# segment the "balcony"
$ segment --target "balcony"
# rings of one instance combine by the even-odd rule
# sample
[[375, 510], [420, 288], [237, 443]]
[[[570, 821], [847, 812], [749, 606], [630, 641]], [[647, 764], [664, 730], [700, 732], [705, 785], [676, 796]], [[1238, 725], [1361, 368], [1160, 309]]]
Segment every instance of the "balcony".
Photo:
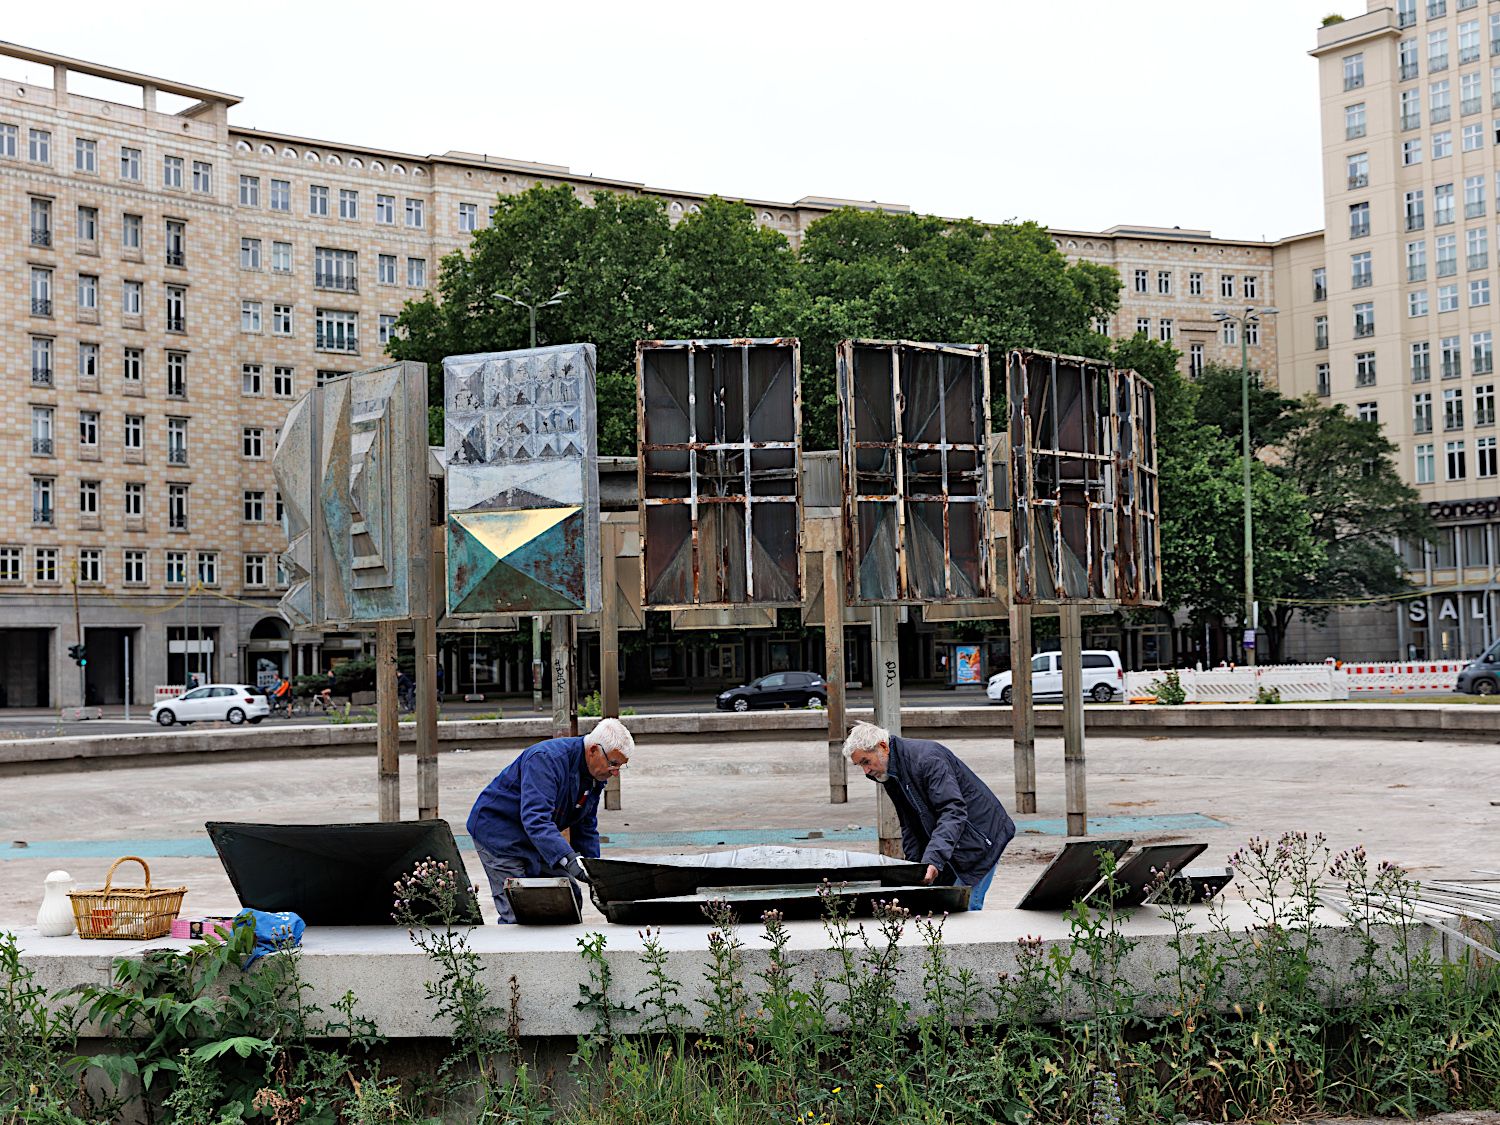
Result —
[[1466, 98], [1461, 101], [1461, 115], [1469, 115], [1480, 112], [1482, 105], [1482, 98], [1477, 97], [1473, 98]]
[[53, 455], [53, 439], [49, 437], [32, 436], [32, 454], [47, 456]]
[[1413, 62], [1400, 64], [1399, 75], [1399, 80], [1404, 81], [1414, 79], [1419, 76], [1419, 64]]
[[30, 231], [30, 241], [32, 246], [47, 247], [52, 246], [52, 231], [48, 228], [43, 228], [33, 227]]
[[1408, 266], [1407, 271], [1407, 278], [1408, 282], [1418, 282], [1426, 280], [1427, 274], [1426, 266], [1425, 265], [1418, 265]]
[[1401, 129], [1404, 131], [1420, 128], [1421, 124], [1421, 118], [1420, 113], [1401, 114]]
[[1472, 362], [1472, 374], [1477, 375], [1490, 374], [1493, 370], [1493, 357], [1490, 355], [1482, 355], [1473, 357]]
[[1425, 362], [1419, 365], [1414, 366], [1411, 372], [1411, 381], [1414, 383], [1425, 383], [1430, 381], [1431, 369], [1429, 364]]
[[1350, 91], [1364, 87], [1364, 77], [1361, 73], [1355, 75], [1346, 75], [1344, 81], [1344, 91]]
[[41, 367], [33, 366], [31, 373], [31, 381], [33, 386], [53, 386], [53, 369], [50, 367]]
[[1488, 269], [1488, 253], [1484, 253], [1468, 254], [1466, 261], [1468, 270], [1472, 271]]
[[1348, 237], [1352, 239], [1357, 238], [1368, 237], [1370, 233], [1370, 226], [1367, 221], [1360, 223], [1351, 223]]
[[186, 333], [185, 317], [168, 315], [166, 319], [166, 331], [174, 333]]
[[1430, 109], [1430, 123], [1434, 125], [1448, 122], [1451, 118], [1451, 106], [1434, 107]]
[[1366, 136], [1366, 126], [1363, 122], [1358, 124], [1346, 126], [1346, 140], [1355, 140]]
[[318, 332], [316, 339], [316, 350], [337, 352], [358, 353], [358, 346], [357, 337], [351, 334], [337, 334]]
[[1457, 264], [1456, 259], [1444, 258], [1439, 258], [1436, 263], [1436, 276], [1440, 278], [1448, 277], [1456, 275], [1457, 269]]
[[33, 297], [31, 300], [31, 309], [32, 315], [50, 317], [53, 312], [51, 298], [41, 298]]
[[34, 507], [33, 512], [33, 524], [49, 526], [53, 525], [53, 509], [50, 507]]
[[1356, 322], [1354, 328], [1354, 337], [1357, 339], [1372, 337], [1375, 333], [1375, 325], [1370, 322]]
[[1479, 61], [1481, 54], [1480, 48], [1477, 45], [1472, 47], [1464, 47], [1460, 49], [1458, 61], [1460, 66]]
[[1331, 394], [1331, 386], [1329, 380], [1325, 377], [1320, 377], [1317, 382], [1316, 389], [1316, 394], [1320, 397], [1329, 397]]
[[[181, 513], [169, 513], [168, 528], [169, 531], [180, 531], [185, 532], [188, 526], [186, 515]], [[171, 581], [169, 578], [169, 585]]]
[[1364, 273], [1357, 273], [1352, 276], [1351, 283], [1351, 288], [1355, 289], [1369, 287], [1373, 285], [1373, 274], [1366, 272]]
[[1413, 430], [1414, 434], [1427, 434], [1432, 432], [1432, 419], [1428, 416], [1418, 416], [1414, 418]]
[[1356, 174], [1348, 176], [1348, 189], [1352, 190], [1364, 188], [1368, 186], [1369, 180], [1368, 174]]
[[165, 265], [175, 267], [185, 267], [185, 255], [183, 251], [178, 251], [168, 250], [165, 254]]
[[325, 289], [351, 293], [358, 293], [357, 276], [334, 273], [316, 272], [315, 277], [315, 288]]
[[1465, 204], [1465, 215], [1466, 219], [1471, 219], [1483, 217], [1486, 212], [1486, 204], [1482, 201], [1476, 202], [1469, 202]]
[[167, 458], [169, 464], [181, 466], [188, 464], [188, 455], [185, 447], [169, 447]]
[[1447, 14], [1446, 0], [1429, 0], [1427, 7], [1427, 19], [1433, 19], [1441, 18]]
[[1444, 420], [1444, 432], [1450, 432], [1462, 431], [1464, 427], [1462, 417], [1446, 416]]
[[1460, 378], [1462, 374], [1461, 365], [1458, 360], [1444, 360], [1441, 366], [1441, 377], [1446, 380], [1451, 379]]
[[1490, 42], [1490, 54], [1495, 55], [1500, 54], [1500, 38], [1493, 38]]
[[1327, 335], [1315, 336], [1315, 350], [1327, 350], [1329, 347], [1329, 341]]

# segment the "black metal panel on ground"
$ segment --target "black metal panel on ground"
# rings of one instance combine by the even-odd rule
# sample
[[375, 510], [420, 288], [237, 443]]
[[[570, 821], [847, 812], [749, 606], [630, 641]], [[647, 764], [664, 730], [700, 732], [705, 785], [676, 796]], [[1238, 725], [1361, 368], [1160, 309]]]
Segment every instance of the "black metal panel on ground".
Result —
[[561, 877], [511, 878], [505, 882], [504, 891], [517, 923], [524, 925], [563, 925], [580, 923], [582, 919], [580, 903], [570, 879]]
[[775, 910], [788, 920], [811, 920], [823, 917], [827, 904], [834, 903], [849, 910], [853, 916], [870, 916], [877, 902], [894, 902], [918, 915], [967, 911], [970, 888], [963, 886], [883, 886], [868, 880], [856, 882], [706, 888], [699, 893], [639, 900], [605, 902], [601, 907], [610, 922], [624, 924], [683, 924], [704, 923], [709, 905], [721, 902], [742, 922], [758, 922], [766, 911]]
[[691, 855], [665, 855], [634, 857], [630, 859], [594, 858], [586, 860], [593, 899], [607, 915], [606, 903], [696, 894], [704, 887], [816, 884], [825, 879], [841, 882], [877, 881], [883, 887], [918, 885], [925, 874], [925, 865], [869, 853], [840, 850], [767, 846]]
[[464, 893], [459, 921], [473, 925], [483, 924], [479, 906], [468, 888], [467, 875], [448, 821], [439, 819], [409, 822], [326, 825], [208, 822], [205, 826], [242, 906], [272, 912], [293, 911], [309, 925], [392, 925], [393, 885], [423, 859], [443, 861], [457, 874]]
[[[1144, 845], [1134, 854], [1118, 865], [1113, 874], [1114, 891], [1113, 902], [1116, 909], [1128, 909], [1141, 906], [1158, 887], [1165, 884], [1176, 872], [1203, 852], [1207, 846], [1201, 843]], [[1109, 898], [1106, 880], [1101, 879], [1088, 897], [1091, 904], [1106, 904]]]
[[1232, 867], [1217, 867], [1185, 868], [1171, 878], [1158, 894], [1152, 896], [1151, 902], [1190, 904], [1208, 902], [1232, 882], [1234, 875]]
[[1132, 845], [1130, 840], [1090, 840], [1069, 841], [1032, 885], [1018, 905], [1017, 909], [1040, 910], [1064, 910], [1087, 897], [1100, 880], [1102, 871], [1098, 853], [1103, 850], [1118, 859]]

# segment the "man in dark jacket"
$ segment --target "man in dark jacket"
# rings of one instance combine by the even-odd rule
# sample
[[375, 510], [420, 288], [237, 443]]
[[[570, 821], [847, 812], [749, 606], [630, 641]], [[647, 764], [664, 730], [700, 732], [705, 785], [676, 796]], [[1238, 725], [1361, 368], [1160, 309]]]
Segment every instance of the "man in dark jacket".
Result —
[[970, 886], [969, 910], [981, 910], [997, 863], [1015, 833], [1015, 824], [992, 791], [948, 748], [936, 742], [891, 736], [886, 730], [868, 723], [856, 723], [846, 742], [843, 753], [873, 781], [883, 785], [899, 816], [905, 859], [927, 864], [924, 881]]
[[509, 878], [565, 875], [574, 881], [574, 895], [581, 902], [580, 884], [589, 880], [580, 858], [600, 855], [597, 809], [606, 782], [626, 765], [633, 750], [632, 735], [617, 719], [603, 719], [586, 736], [548, 739], [527, 749], [487, 786], [476, 801], [466, 824], [490, 883], [500, 924], [516, 922], [503, 888]]

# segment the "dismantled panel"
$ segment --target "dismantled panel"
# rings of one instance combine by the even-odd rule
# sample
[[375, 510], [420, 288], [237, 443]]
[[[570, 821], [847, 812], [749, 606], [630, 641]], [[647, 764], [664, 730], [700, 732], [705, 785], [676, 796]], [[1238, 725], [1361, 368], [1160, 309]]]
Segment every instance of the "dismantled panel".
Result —
[[1117, 909], [1130, 909], [1140, 906], [1171, 879], [1179, 869], [1199, 856], [1207, 848], [1204, 843], [1174, 844], [1145, 845], [1118, 865], [1110, 878], [1102, 879], [1089, 895], [1089, 903], [1103, 906], [1111, 904], [1110, 883], [1113, 883], [1113, 906]]
[[1117, 859], [1127, 851], [1133, 841], [1117, 840], [1077, 840], [1068, 842], [1027, 891], [1015, 908], [1033, 910], [1064, 910], [1085, 899], [1099, 882], [1103, 874], [1100, 852], [1107, 853]]
[[1014, 508], [1012, 518], [1012, 595], [1019, 604], [1089, 602], [1136, 606], [1158, 605], [1162, 601], [1155, 432], [1154, 387], [1140, 375], [1093, 360], [1020, 350], [1010, 353], [1007, 370]]
[[1170, 878], [1163, 887], [1150, 897], [1149, 901], [1156, 903], [1190, 904], [1208, 902], [1233, 881], [1234, 874], [1233, 869], [1226, 866], [1183, 868]]
[[780, 846], [756, 846], [709, 853], [650, 855], [627, 858], [602, 857], [585, 860], [594, 900], [603, 909], [605, 903], [697, 894], [705, 887], [756, 886], [833, 881], [874, 882], [886, 887], [921, 884], [926, 866], [876, 854], [833, 849]]
[[702, 924], [711, 912], [724, 907], [741, 922], [758, 922], [768, 910], [776, 910], [785, 920], [811, 920], [823, 917], [835, 907], [855, 917], [872, 917], [878, 902], [898, 903], [918, 916], [966, 912], [971, 889], [961, 885], [937, 886], [885, 886], [871, 882], [833, 882], [828, 883], [752, 886], [708, 887], [687, 895], [637, 900], [607, 901], [599, 905], [609, 922], [620, 924]]
[[598, 612], [601, 595], [594, 345], [569, 344], [550, 347], [444, 358], [445, 456], [447, 499], [447, 602], [449, 617], [464, 618], [513, 613], [580, 614]]
[[637, 342], [640, 519], [643, 540], [642, 603], [651, 609], [696, 609], [745, 606], [769, 608], [801, 604], [801, 494], [800, 345], [796, 339], [741, 339]]
[[425, 618], [430, 612], [426, 542], [429, 526], [426, 365], [405, 361], [332, 379], [304, 395], [290, 410], [273, 458], [273, 471], [284, 506], [289, 546], [279, 560], [290, 584], [280, 603], [283, 614], [296, 627], [312, 628]]
[[992, 594], [989, 465], [990, 442], [988, 353], [985, 345], [956, 345], [890, 341], [852, 340], [838, 345], [838, 373], [849, 601], [851, 605], [940, 603], [990, 598]]

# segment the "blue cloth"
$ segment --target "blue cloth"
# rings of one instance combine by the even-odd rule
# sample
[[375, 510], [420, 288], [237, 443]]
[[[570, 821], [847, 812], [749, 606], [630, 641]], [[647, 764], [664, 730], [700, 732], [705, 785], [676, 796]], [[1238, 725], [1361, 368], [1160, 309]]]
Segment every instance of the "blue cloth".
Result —
[[970, 885], [971, 891], [968, 904], [968, 910], [973, 911], [982, 910], [987, 892], [991, 884], [996, 868], [992, 867], [978, 882]]
[[[594, 778], [586, 768], [582, 737], [548, 739], [527, 749], [486, 787], [475, 801], [466, 825], [471, 838], [515, 873], [529, 878], [556, 873], [574, 853], [593, 858], [600, 854], [597, 812], [605, 783]], [[563, 829], [571, 829], [571, 844], [561, 835]]]
[[254, 928], [254, 947], [242, 966], [242, 970], [248, 970], [261, 957], [285, 948], [299, 946], [306, 922], [295, 912], [266, 912], [247, 908], [234, 919], [236, 928], [245, 926]]

